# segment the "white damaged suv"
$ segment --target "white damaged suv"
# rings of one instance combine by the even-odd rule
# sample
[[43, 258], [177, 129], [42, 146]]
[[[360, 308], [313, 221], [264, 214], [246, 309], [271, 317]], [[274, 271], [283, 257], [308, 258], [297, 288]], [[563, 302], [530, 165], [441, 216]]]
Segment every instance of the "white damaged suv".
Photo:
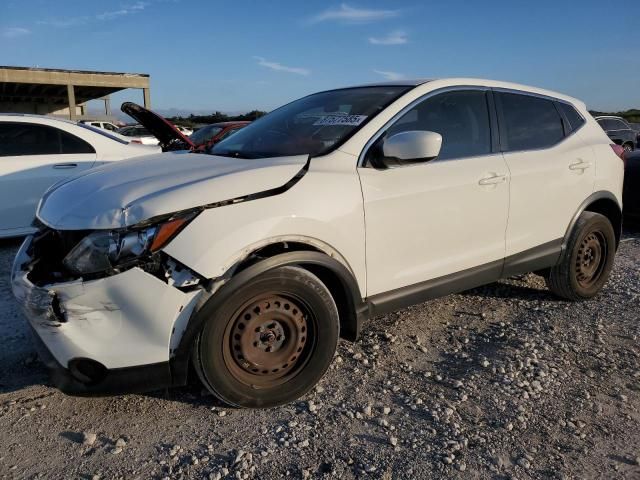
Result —
[[37, 214], [38, 233], [27, 238], [18, 253], [12, 275], [13, 289], [36, 335], [55, 384], [65, 392], [84, 395], [139, 391], [186, 384], [190, 362], [207, 388], [226, 403], [244, 407], [269, 407], [298, 399], [318, 381], [332, 362], [339, 336], [355, 340], [365, 318], [525, 272], [542, 274], [553, 292], [567, 300], [586, 300], [598, 294], [609, 276], [620, 237], [623, 152], [610, 141], [579, 100], [544, 90], [501, 82], [472, 79], [447, 79], [370, 85], [326, 91], [297, 100], [270, 113], [203, 154], [166, 153], [98, 168], [51, 188], [42, 199]]

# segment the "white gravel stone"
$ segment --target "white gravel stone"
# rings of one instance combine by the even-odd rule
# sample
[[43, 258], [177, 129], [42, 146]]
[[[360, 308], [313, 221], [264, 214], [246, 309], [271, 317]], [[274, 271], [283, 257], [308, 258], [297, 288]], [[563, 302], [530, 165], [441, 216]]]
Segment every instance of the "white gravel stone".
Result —
[[82, 435], [82, 444], [86, 446], [92, 446], [95, 442], [97, 438], [97, 434], [90, 432], [83, 432]]

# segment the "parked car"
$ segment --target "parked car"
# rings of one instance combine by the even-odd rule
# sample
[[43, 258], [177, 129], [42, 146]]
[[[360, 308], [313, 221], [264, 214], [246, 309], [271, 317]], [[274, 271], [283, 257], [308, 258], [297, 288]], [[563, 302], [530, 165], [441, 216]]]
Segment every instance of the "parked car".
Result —
[[159, 141], [148, 129], [141, 125], [129, 125], [121, 128], [117, 130], [117, 133], [124, 136], [129, 138], [132, 142], [141, 144], [146, 145], [159, 145]]
[[631, 153], [627, 153], [625, 157], [626, 161], [623, 194], [623, 204], [625, 219], [640, 225], [640, 149]]
[[189, 128], [181, 126], [176, 126], [178, 125], [174, 126], [184, 135], [188, 137], [189, 136], [193, 134], [193, 130]]
[[84, 124], [48, 117], [32, 115], [0, 114], [0, 208], [0, 238], [13, 237], [32, 233], [36, 230], [32, 225], [37, 205], [44, 192], [53, 184], [107, 162], [156, 153], [161, 149], [131, 144], [118, 135]]
[[[160, 145], [167, 152], [167, 142], [175, 145], [171, 149], [175, 150], [176, 141], [180, 143], [182, 148], [187, 149], [191, 148], [190, 142], [186, 140], [194, 131], [185, 127], [175, 125], [156, 113], [132, 102], [124, 102], [120, 109], [140, 123], [136, 125], [124, 127], [118, 131], [120, 134], [134, 138], [141, 143], [146, 144]], [[169, 131], [171, 139], [167, 140], [167, 134]]]
[[106, 130], [112, 132], [116, 132], [121, 128], [117, 126], [111, 122], [101, 121], [95, 121], [83, 120], [85, 121], [81, 121], [81, 123]]
[[275, 110], [201, 154], [163, 153], [150, 162], [134, 160], [109, 165], [50, 190], [37, 209], [41, 230], [24, 242], [16, 257], [12, 277], [13, 290], [41, 343], [56, 385], [65, 392], [87, 394], [138, 391], [185, 384], [190, 362], [207, 388], [226, 403], [242, 407], [268, 407], [292, 401], [312, 388], [332, 363], [339, 336], [355, 340], [364, 321], [379, 314], [525, 272], [539, 272], [556, 295], [574, 301], [594, 298], [607, 281], [620, 237], [623, 166], [620, 147], [611, 142], [580, 101], [549, 91], [502, 82], [472, 79], [404, 81], [333, 90], [310, 95]]
[[136, 128], [143, 129], [156, 140], [163, 151], [189, 150], [193, 150], [195, 146], [188, 136], [172, 123], [160, 115], [133, 102], [126, 102], [121, 105], [121, 111], [138, 121], [141, 126]]
[[180, 150], [203, 151], [233, 134], [251, 122], [244, 121], [230, 122], [221, 122], [203, 127], [189, 136], [185, 134], [184, 129], [178, 127], [160, 115], [133, 102], [122, 103], [121, 110], [139, 122], [148, 133], [156, 138], [164, 151]]
[[622, 146], [627, 152], [631, 152], [636, 148], [638, 140], [638, 132], [631, 128], [631, 127], [623, 118], [614, 116], [600, 116], [595, 119], [612, 140], [617, 144]]
[[640, 148], [640, 123], [629, 123], [629, 124], [631, 127], [636, 133], [636, 148]]
[[228, 122], [220, 122], [204, 126], [192, 134], [191, 134], [189, 138], [194, 145], [195, 150], [203, 151], [234, 134], [252, 122], [246, 121], [230, 121]]

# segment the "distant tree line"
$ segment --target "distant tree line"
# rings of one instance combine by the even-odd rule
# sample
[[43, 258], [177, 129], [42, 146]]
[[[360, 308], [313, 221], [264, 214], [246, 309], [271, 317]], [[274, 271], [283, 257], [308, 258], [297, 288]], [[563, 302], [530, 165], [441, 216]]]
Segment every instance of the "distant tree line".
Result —
[[230, 115], [217, 111], [209, 115], [196, 115], [192, 114], [187, 117], [177, 116], [168, 118], [168, 120], [176, 124], [191, 127], [207, 124], [230, 121], [253, 121], [267, 113], [268, 112], [257, 110], [253, 110], [247, 113], [238, 115]]
[[594, 116], [609, 115], [622, 117], [630, 123], [640, 123], [640, 109], [629, 109], [629, 110], [618, 112], [610, 113], [606, 112], [590, 111], [590, 113]]

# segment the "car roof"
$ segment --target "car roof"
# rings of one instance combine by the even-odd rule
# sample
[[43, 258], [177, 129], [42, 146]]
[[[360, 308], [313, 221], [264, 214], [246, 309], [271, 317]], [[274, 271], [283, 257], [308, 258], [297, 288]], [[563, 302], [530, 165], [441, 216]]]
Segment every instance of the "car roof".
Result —
[[[582, 101], [573, 97], [557, 92], [537, 87], [504, 81], [466, 77], [449, 77], [447, 78], [426, 78], [404, 79], [356, 85], [343, 88], [376, 87], [387, 87], [391, 86], [410, 87], [419, 87], [426, 84], [433, 84], [433, 89], [460, 86], [473, 86], [518, 91], [540, 95], [565, 101], [586, 108]], [[339, 90], [340, 88], [327, 90]]]
[[603, 115], [594, 117], [596, 120], [601, 119], [614, 119], [623, 120], [624, 122], [624, 118], [619, 116], [609, 115]]
[[0, 113], [0, 118], [13, 119], [20, 118], [37, 121], [41, 121], [43, 120], [47, 122], [51, 121], [54, 122], [62, 122], [67, 124], [76, 125], [78, 122], [63, 118], [53, 116], [43, 115], [30, 114], [16, 113]]
[[391, 81], [379, 82], [368, 83], [366, 84], [354, 85], [354, 87], [373, 87], [396, 86], [418, 86], [432, 81], [435, 79], [418, 78], [420, 79], [404, 79]]

